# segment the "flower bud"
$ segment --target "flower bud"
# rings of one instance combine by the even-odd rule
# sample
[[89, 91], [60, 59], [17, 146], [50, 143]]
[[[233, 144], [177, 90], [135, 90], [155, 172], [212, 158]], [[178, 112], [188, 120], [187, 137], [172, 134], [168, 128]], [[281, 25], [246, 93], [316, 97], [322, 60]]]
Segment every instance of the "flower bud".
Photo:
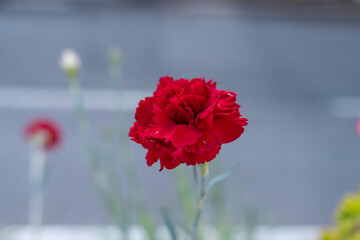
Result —
[[69, 78], [74, 78], [76, 77], [81, 66], [81, 60], [79, 56], [74, 50], [70, 49], [67, 49], [63, 51], [60, 58], [60, 66], [61, 68], [66, 74]]
[[209, 173], [209, 166], [208, 168], [209, 163], [207, 162], [205, 162], [201, 167], [201, 169], [200, 167], [202, 177], [206, 177]]

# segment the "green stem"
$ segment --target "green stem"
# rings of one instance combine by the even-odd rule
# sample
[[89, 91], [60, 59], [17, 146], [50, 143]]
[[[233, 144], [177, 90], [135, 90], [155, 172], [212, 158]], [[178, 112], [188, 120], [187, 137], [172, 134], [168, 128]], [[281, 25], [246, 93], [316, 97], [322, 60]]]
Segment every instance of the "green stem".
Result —
[[110, 62], [109, 69], [110, 78], [112, 86], [113, 92], [113, 96], [114, 104], [117, 110], [116, 113], [118, 126], [119, 136], [119, 140], [123, 150], [121, 151], [122, 157], [122, 162], [125, 169], [124, 174], [130, 185], [130, 194], [127, 211], [134, 212], [137, 219], [147, 232], [151, 240], [156, 240], [155, 236], [154, 227], [152, 221], [149, 221], [150, 217], [148, 213], [145, 205], [143, 201], [145, 198], [140, 182], [140, 179], [132, 160], [133, 158], [132, 154], [130, 150], [131, 146], [130, 145], [127, 137], [127, 133], [128, 129], [124, 126], [125, 120], [121, 107], [124, 102], [122, 87], [122, 66], [121, 61], [116, 61], [114, 62]]
[[112, 194], [109, 183], [107, 174], [104, 171], [101, 166], [96, 146], [92, 142], [90, 134], [90, 126], [85, 113], [84, 106], [83, 97], [78, 77], [74, 76], [69, 79], [70, 91], [72, 96], [75, 107], [76, 115], [78, 120], [81, 133], [85, 143], [85, 146], [89, 155], [89, 161], [93, 175], [95, 185], [97, 192], [105, 206], [106, 210], [110, 213], [115, 223], [120, 229], [124, 230], [126, 229], [126, 225], [124, 221], [120, 216], [121, 211], [117, 202], [117, 199], [113, 199], [111, 194]]
[[43, 221], [44, 192], [44, 174], [46, 161], [46, 157], [45, 152], [43, 147], [38, 146], [30, 144], [30, 164], [29, 168], [30, 172], [29, 171], [30, 181], [30, 196], [29, 219], [29, 223], [32, 228], [32, 239], [37, 240], [41, 239], [41, 232]]
[[[127, 133], [128, 129], [124, 127], [125, 119], [121, 108], [122, 104], [123, 106], [124, 100], [122, 88], [122, 69], [121, 65], [111, 65], [109, 70], [110, 76], [113, 92], [114, 105], [116, 106], [117, 122], [119, 123], [118, 128], [119, 134], [119, 138], [120, 142], [123, 147], [124, 151], [122, 151], [123, 159], [124, 164], [126, 169], [125, 174], [127, 178], [132, 185], [132, 189], [136, 190], [140, 190], [140, 182], [139, 177], [131, 160], [132, 156], [130, 149], [129, 142], [127, 137]], [[137, 195], [135, 200], [143, 199], [143, 196], [136, 194]]]
[[207, 193], [205, 184], [206, 182], [206, 178], [208, 174], [208, 163], [205, 163], [201, 168], [201, 175], [199, 191], [199, 195], [197, 205], [196, 213], [195, 218], [192, 229], [191, 233], [190, 240], [196, 240], [197, 238], [198, 233], [199, 229], [199, 225], [201, 218], [204, 206], [205, 200]]

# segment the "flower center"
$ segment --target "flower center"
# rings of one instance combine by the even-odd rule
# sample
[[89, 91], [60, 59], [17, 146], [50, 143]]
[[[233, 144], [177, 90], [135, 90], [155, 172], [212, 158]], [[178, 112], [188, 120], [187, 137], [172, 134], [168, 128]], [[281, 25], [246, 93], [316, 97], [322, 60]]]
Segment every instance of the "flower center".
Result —
[[40, 130], [34, 134], [30, 139], [32, 145], [38, 147], [45, 148], [47, 144], [51, 141], [51, 136], [47, 131], [43, 130]]
[[174, 116], [171, 118], [178, 124], [184, 124], [188, 125], [194, 118], [194, 114], [193, 113], [188, 111], [188, 110], [182, 108], [181, 110], [175, 112]]

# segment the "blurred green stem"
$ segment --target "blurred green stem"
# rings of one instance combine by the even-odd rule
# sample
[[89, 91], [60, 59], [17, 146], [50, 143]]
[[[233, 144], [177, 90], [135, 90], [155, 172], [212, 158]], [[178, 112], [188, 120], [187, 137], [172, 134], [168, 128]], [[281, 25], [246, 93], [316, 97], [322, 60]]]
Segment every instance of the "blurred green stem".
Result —
[[96, 147], [91, 140], [90, 127], [89, 123], [86, 117], [84, 106], [83, 97], [78, 77], [74, 76], [69, 78], [70, 90], [73, 100], [75, 107], [76, 115], [78, 120], [81, 133], [83, 138], [84, 138], [85, 146], [89, 155], [89, 160], [97, 192], [104, 204], [106, 209], [111, 215], [116, 225], [122, 230], [126, 229], [126, 222], [123, 218], [119, 204], [118, 199], [114, 199], [112, 195], [112, 190], [108, 187], [110, 187], [108, 177], [102, 168]]
[[30, 194], [29, 219], [29, 223], [32, 229], [32, 239], [34, 240], [41, 239], [41, 233], [43, 218], [44, 193], [44, 174], [46, 161], [46, 157], [44, 148], [36, 145], [37, 144], [30, 144], [30, 164], [29, 168]]
[[124, 173], [130, 185], [130, 201], [128, 205], [136, 214], [136, 216], [139, 222], [148, 234], [150, 240], [155, 240], [155, 234], [154, 225], [147, 211], [142, 199], [146, 199], [144, 198], [142, 190], [139, 177], [135, 167], [132, 160], [133, 158], [130, 150], [130, 146], [129, 141], [127, 137], [127, 132], [128, 130], [125, 126], [125, 119], [122, 111], [122, 107], [124, 103], [124, 98], [122, 92], [122, 54], [120, 49], [111, 49], [109, 55], [109, 73], [112, 87], [113, 91], [113, 98], [115, 107], [117, 110], [116, 114], [117, 118], [120, 145], [123, 147], [121, 152], [125, 171]]
[[208, 174], [208, 163], [205, 163], [200, 167], [201, 175], [199, 190], [199, 194], [198, 199], [196, 211], [195, 218], [192, 229], [191, 233], [190, 240], [196, 240], [197, 238], [198, 233], [199, 229], [199, 225], [203, 210], [205, 202], [205, 197], [206, 199], [207, 192], [205, 184], [206, 182], [206, 178]]
[[[109, 71], [113, 93], [113, 98], [117, 116], [118, 129], [119, 133], [119, 138], [120, 142], [123, 147], [122, 155], [126, 170], [125, 172], [126, 176], [129, 181], [129, 183], [133, 185], [132, 188], [133, 190], [138, 192], [140, 188], [140, 183], [138, 175], [131, 161], [132, 158], [131, 153], [129, 146], [129, 142], [127, 136], [127, 129], [124, 125], [125, 121], [122, 111], [122, 107], [124, 103], [124, 98], [122, 92], [122, 57], [118, 57], [121, 59], [116, 58], [115, 57], [116, 61], [110, 61], [109, 67]], [[139, 204], [139, 198], [140, 198], [139, 194], [135, 194], [135, 199]]]

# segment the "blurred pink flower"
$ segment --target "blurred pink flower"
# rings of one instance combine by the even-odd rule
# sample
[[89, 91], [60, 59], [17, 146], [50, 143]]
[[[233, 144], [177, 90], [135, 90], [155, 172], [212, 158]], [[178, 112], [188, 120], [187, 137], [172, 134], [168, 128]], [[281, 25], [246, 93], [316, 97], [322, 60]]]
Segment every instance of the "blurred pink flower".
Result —
[[29, 122], [25, 128], [24, 134], [26, 139], [29, 141], [38, 141], [39, 138], [41, 140], [40, 144], [42, 144], [45, 150], [50, 150], [54, 148], [60, 144], [62, 137], [62, 135], [60, 127], [52, 120], [48, 118], [39, 118]]

